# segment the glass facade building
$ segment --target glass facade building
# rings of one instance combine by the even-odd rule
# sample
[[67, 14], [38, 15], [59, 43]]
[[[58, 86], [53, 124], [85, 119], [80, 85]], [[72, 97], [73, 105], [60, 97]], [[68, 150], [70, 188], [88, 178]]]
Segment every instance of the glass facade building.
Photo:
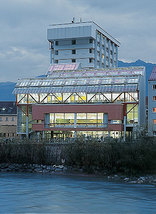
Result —
[[62, 70], [62, 65], [56, 67], [51, 65], [45, 78], [23, 79], [18, 81], [14, 90], [14, 94], [16, 94], [16, 100], [18, 108], [18, 134], [25, 135], [33, 135], [37, 134], [44, 138], [45, 137], [72, 137], [80, 134], [96, 136], [107, 136], [118, 137], [127, 133], [125, 132], [133, 132], [137, 126], [143, 126], [145, 123], [145, 67], [114, 68], [112, 69], [85, 69], [79, 70], [78, 66], [75, 66], [75, 70], [69, 65]]

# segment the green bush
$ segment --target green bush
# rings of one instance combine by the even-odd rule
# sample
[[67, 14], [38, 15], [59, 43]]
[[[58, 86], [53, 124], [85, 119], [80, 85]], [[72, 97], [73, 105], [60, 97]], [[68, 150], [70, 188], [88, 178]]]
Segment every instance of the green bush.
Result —
[[92, 173], [100, 172], [101, 173], [122, 173], [127, 174], [150, 173], [156, 173], [156, 140], [153, 138], [143, 138], [143, 137], [138, 140], [131, 142], [123, 142], [119, 140], [113, 139], [108, 139], [107, 141], [103, 141], [93, 138], [86, 139], [82, 137], [79, 137], [72, 141], [66, 142], [50, 143], [44, 142], [20, 141], [21, 142], [0, 143], [0, 163], [11, 163], [48, 164], [61, 164], [61, 159], [65, 159], [65, 165], [75, 168], [81, 169], [85, 172]]
[[120, 142], [116, 142], [116, 140], [112, 140], [111, 142], [100, 142], [94, 139], [86, 141], [82, 139], [77, 139], [75, 143], [69, 145], [66, 149], [66, 164], [74, 167], [81, 168], [85, 171], [94, 173], [95, 171], [111, 173], [124, 173], [128, 174], [147, 173], [156, 173], [156, 141], [153, 139], [144, 139], [144, 138], [134, 142], [128, 143]]

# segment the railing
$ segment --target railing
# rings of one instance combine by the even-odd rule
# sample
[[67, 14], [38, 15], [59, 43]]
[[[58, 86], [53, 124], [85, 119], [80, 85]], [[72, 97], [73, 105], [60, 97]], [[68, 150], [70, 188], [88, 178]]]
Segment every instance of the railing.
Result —
[[77, 123], [75, 127], [74, 123], [68, 124], [70, 123], [61, 123], [57, 124], [55, 123], [51, 123], [49, 124], [45, 124], [45, 128], [54, 128], [52, 127], [59, 128], [104, 128], [108, 126], [108, 124], [98, 123]]

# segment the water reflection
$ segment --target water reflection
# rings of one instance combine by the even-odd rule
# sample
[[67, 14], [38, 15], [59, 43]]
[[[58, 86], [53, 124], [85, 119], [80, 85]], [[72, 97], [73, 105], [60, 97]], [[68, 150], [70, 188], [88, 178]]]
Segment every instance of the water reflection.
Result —
[[123, 213], [130, 214], [154, 214], [156, 209], [156, 188], [151, 185], [128, 184], [105, 182], [102, 178], [78, 177], [74, 176], [52, 175], [26, 174], [6, 173], [0, 173], [0, 213], [94, 213], [119, 214]]

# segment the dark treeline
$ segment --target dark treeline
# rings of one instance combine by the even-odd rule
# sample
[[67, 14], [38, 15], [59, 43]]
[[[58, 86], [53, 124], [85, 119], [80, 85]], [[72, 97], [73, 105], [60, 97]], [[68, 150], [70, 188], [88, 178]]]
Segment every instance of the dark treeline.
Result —
[[61, 160], [65, 158], [65, 165], [74, 168], [81, 169], [85, 172], [90, 173], [118, 173], [129, 174], [134, 175], [140, 173], [147, 173], [156, 174], [156, 140], [153, 138], [141, 138], [138, 140], [131, 142], [120, 142], [115, 139], [111, 139], [107, 141], [107, 142], [92, 138], [88, 139], [81, 137], [69, 142], [55, 143], [38, 142], [24, 141], [18, 143], [12, 142], [4, 143], [0, 143], [0, 163], [12, 163], [39, 164], [50, 165], [57, 164], [61, 164]]

